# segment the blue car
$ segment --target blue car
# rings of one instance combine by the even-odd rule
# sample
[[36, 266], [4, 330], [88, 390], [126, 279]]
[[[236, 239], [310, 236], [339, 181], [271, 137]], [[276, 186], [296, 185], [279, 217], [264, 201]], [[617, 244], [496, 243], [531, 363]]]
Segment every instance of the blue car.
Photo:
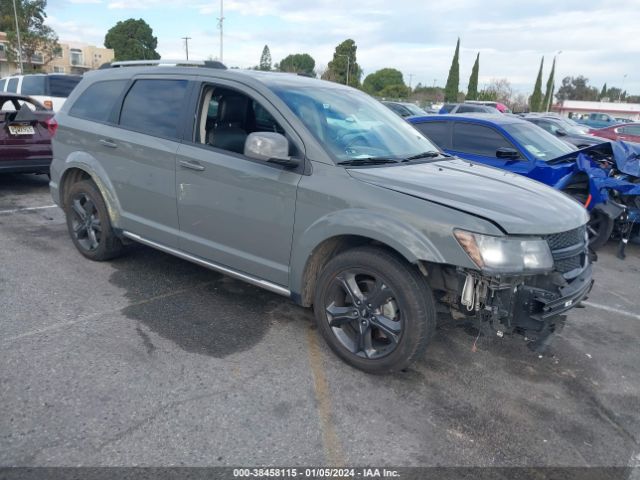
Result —
[[465, 159], [517, 173], [539, 181], [567, 193], [581, 203], [590, 211], [591, 219], [588, 227], [591, 247], [595, 250], [606, 243], [618, 221], [618, 233], [629, 238], [633, 226], [640, 218], [640, 178], [635, 171], [640, 149], [631, 144], [607, 143], [579, 150], [531, 123], [513, 116], [482, 114], [461, 115], [433, 115], [426, 117], [414, 117], [407, 120], [440, 147], [444, 152]]

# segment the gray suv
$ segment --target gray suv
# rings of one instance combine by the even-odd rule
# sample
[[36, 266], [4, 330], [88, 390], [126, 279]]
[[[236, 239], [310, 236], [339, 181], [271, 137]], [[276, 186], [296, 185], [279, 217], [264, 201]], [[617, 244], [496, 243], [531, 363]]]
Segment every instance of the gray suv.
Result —
[[334, 83], [288, 74], [224, 69], [221, 65], [143, 67], [116, 63], [109, 68], [86, 74], [56, 117], [59, 125], [53, 144], [50, 187], [54, 201], [64, 209], [71, 238], [82, 255], [97, 262], [118, 256], [127, 242], [139, 242], [291, 298], [300, 305], [314, 308], [318, 328], [334, 352], [354, 367], [375, 373], [401, 369], [420, 356], [435, 331], [437, 314], [446, 313], [483, 331], [501, 335], [518, 333], [540, 343], [564, 325], [564, 313], [586, 297], [593, 282], [585, 226], [589, 216], [581, 206], [563, 194], [524, 177], [450, 157], [386, 107], [360, 91]]

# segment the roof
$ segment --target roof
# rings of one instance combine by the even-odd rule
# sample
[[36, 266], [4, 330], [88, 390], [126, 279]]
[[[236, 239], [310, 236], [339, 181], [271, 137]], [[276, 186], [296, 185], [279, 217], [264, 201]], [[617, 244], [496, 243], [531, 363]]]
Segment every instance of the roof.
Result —
[[511, 115], [488, 113], [465, 113], [463, 114], [436, 114], [427, 116], [415, 117], [416, 116], [410, 118], [410, 123], [421, 123], [431, 121], [440, 121], [444, 120], [449, 121], [458, 121], [463, 120], [472, 121], [480, 123], [490, 123], [500, 125], [520, 123], [529, 123], [525, 120]]
[[566, 100], [556, 107], [561, 111], [565, 111], [570, 110], [609, 113], [640, 113], [640, 104], [636, 103], [599, 102], [595, 101], [586, 101]]
[[247, 83], [259, 83], [270, 88], [285, 87], [289, 88], [307, 86], [316, 88], [321, 87], [336, 89], [352, 90], [351, 88], [341, 84], [309, 77], [292, 73], [274, 72], [253, 70], [210, 68], [206, 66], [172, 66], [161, 65], [157, 66], [128, 66], [124, 68], [105, 68], [85, 73], [84, 76], [94, 78], [98, 77], [113, 78], [130, 78], [136, 75], [148, 74], [196, 76], [238, 80], [243, 80]]

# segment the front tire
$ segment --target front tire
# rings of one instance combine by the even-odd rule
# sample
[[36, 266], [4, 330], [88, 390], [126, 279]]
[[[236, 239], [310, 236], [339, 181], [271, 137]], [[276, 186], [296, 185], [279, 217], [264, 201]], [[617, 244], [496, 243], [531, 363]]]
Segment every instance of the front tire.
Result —
[[119, 255], [123, 248], [123, 244], [113, 231], [105, 202], [96, 185], [90, 180], [83, 180], [71, 185], [66, 193], [64, 201], [66, 218], [68, 230], [74, 244], [80, 253], [91, 260], [100, 261], [111, 259]]
[[[603, 212], [599, 210], [594, 209], [589, 211], [590, 217], [587, 227], [590, 248], [595, 251], [604, 246], [610, 238], [614, 228], [615, 221]], [[587, 204], [589, 195], [587, 191], [569, 188], [566, 192], [575, 200], [583, 205]]]
[[415, 268], [386, 250], [372, 247], [360, 247], [343, 252], [329, 261], [319, 277], [316, 289], [314, 305], [315, 316], [318, 328], [333, 351], [350, 365], [366, 372], [380, 374], [404, 369], [421, 355], [435, 330], [436, 322], [435, 304], [430, 290], [424, 279]]

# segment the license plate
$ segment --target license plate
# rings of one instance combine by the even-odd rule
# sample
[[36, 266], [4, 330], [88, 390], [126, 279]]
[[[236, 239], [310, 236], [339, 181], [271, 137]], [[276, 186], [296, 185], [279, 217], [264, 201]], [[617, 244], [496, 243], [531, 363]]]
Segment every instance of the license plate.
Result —
[[10, 124], [9, 129], [10, 134], [15, 135], [34, 135], [35, 131], [33, 127], [29, 125], [25, 126], [19, 126], [11, 125]]

